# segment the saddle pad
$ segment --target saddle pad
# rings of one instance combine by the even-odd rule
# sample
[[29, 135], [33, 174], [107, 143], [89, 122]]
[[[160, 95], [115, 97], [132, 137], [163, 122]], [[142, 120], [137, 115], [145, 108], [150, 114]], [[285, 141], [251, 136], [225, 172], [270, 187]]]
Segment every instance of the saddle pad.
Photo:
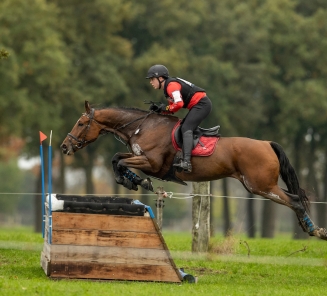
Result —
[[[199, 141], [197, 145], [193, 149], [191, 155], [194, 156], [210, 156], [214, 151], [220, 137], [209, 137], [201, 136]], [[183, 150], [178, 145], [175, 139], [174, 135], [176, 130], [180, 124], [180, 120], [175, 126], [172, 131], [171, 135], [172, 141], [173, 146], [175, 150], [179, 151]], [[201, 144], [202, 142], [203, 146]]]

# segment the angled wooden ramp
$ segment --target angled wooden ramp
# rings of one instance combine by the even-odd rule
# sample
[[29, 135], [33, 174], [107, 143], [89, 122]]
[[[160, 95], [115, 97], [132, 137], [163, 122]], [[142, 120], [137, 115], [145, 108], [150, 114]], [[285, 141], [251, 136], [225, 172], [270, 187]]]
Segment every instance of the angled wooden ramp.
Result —
[[136, 216], [101, 214], [75, 213], [63, 212], [52, 212], [52, 242], [49, 244], [49, 223], [46, 222], [46, 227], [44, 245], [41, 255], [41, 265], [48, 277], [55, 278], [118, 280], [155, 281], [179, 283], [183, 280], [179, 271], [176, 267], [155, 220], [146, 216]]

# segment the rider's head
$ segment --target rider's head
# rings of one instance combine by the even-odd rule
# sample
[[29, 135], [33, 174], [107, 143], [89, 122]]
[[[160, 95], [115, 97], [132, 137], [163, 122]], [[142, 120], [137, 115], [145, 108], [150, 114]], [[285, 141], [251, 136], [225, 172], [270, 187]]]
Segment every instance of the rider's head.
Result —
[[169, 77], [169, 72], [167, 68], [163, 65], [153, 65], [148, 70], [146, 79], [150, 79], [150, 84], [155, 88], [161, 89], [161, 83]]

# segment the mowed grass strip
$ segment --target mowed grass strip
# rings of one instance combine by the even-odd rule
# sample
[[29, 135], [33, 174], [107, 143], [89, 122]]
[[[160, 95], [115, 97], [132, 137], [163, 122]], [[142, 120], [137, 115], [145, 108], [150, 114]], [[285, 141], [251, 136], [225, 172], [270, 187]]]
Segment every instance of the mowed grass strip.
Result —
[[65, 280], [58, 281], [47, 278], [40, 266], [40, 254], [43, 243], [42, 235], [33, 233], [31, 229], [0, 229], [0, 295], [123, 295], [283, 295], [325, 295], [327, 287], [327, 242], [311, 239], [294, 241], [289, 238], [263, 239], [248, 239], [244, 237], [232, 236], [226, 239], [218, 236], [212, 239], [211, 253], [205, 254], [191, 254], [191, 235], [187, 233], [176, 233], [164, 232], [164, 237], [177, 267], [184, 267], [186, 272], [198, 277], [198, 284], [172, 284], [144, 282]]

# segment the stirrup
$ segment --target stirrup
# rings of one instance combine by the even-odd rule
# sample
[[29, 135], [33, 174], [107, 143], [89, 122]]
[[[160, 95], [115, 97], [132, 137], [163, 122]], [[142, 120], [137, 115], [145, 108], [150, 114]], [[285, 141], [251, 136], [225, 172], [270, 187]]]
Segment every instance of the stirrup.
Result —
[[184, 172], [189, 173], [193, 172], [192, 171], [192, 166], [190, 161], [185, 160], [181, 160], [178, 164], [173, 164], [174, 167], [178, 167], [182, 168]]

